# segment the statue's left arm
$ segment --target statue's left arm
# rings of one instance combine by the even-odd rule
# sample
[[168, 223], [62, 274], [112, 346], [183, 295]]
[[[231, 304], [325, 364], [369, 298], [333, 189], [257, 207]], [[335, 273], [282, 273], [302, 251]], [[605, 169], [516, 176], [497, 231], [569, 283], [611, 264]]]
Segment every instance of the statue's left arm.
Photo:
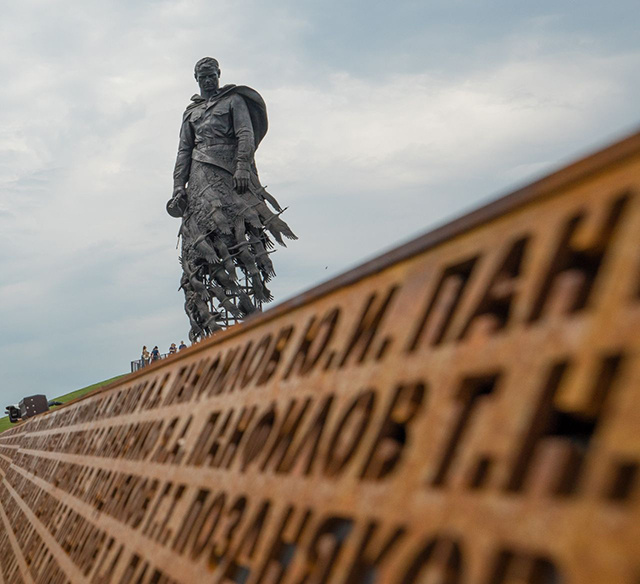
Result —
[[177, 157], [173, 175], [174, 179], [174, 185], [172, 198], [167, 202], [167, 212], [174, 217], [181, 217], [186, 207], [186, 185], [188, 181], [191, 167], [192, 153], [195, 143], [195, 139], [194, 130], [190, 122], [188, 113], [185, 113], [182, 124], [180, 134], [180, 139]]
[[237, 140], [236, 167], [234, 170], [234, 187], [240, 195], [248, 190], [250, 181], [250, 174], [255, 151], [255, 141], [253, 127], [249, 111], [244, 98], [236, 94], [232, 97], [231, 108], [233, 119], [234, 132]]
[[180, 134], [180, 138], [177, 157], [173, 175], [174, 181], [174, 195], [179, 191], [183, 191], [188, 181], [191, 166], [192, 154], [195, 142], [194, 130], [189, 120], [189, 116], [185, 115], [181, 128]]

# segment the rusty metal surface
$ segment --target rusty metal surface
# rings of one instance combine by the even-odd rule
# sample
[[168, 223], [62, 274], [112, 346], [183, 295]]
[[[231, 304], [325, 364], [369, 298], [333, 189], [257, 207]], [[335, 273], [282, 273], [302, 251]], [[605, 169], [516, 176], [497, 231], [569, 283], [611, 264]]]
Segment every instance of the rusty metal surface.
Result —
[[638, 584], [640, 580], [640, 406], [640, 134], [620, 143], [194, 347], [49, 414], [41, 415], [0, 435], [0, 583], [306, 583]]

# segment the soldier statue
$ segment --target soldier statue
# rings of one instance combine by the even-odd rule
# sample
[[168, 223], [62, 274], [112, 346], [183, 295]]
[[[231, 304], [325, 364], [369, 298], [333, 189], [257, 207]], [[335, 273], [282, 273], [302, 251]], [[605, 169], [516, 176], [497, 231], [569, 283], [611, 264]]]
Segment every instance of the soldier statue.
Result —
[[250, 87], [231, 85], [219, 86], [220, 70], [217, 60], [206, 56], [195, 64], [195, 76], [201, 92], [193, 96], [184, 113], [175, 168], [173, 198], [166, 204], [169, 214], [182, 219], [179, 235], [182, 241], [180, 261], [182, 268], [181, 286], [185, 296], [185, 310], [191, 325], [190, 337], [193, 342], [224, 327], [230, 314], [235, 318], [242, 318], [273, 298], [266, 283], [276, 274], [269, 256], [274, 245], [272, 238], [284, 246], [283, 238], [298, 239], [280, 216], [283, 210], [275, 199], [260, 183], [253, 155], [268, 129], [266, 106], [261, 96]]

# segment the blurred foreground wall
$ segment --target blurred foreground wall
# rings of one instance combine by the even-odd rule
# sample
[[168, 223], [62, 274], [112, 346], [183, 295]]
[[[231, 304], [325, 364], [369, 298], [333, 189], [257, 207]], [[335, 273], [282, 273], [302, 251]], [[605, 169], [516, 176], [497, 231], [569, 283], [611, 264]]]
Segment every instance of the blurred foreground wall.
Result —
[[638, 584], [640, 580], [640, 137], [639, 133], [175, 356], [142, 370], [51, 413], [40, 415], [0, 435], [0, 584], [39, 583], [319, 583]]

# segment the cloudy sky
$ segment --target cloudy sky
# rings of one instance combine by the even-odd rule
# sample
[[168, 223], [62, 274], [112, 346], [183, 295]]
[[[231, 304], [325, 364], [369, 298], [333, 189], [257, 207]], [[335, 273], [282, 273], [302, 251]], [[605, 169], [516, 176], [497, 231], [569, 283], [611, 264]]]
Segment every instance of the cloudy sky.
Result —
[[279, 302], [638, 128], [640, 52], [638, 0], [587, 1], [363, 0], [117, 0], [109, 1], [3, 0], [0, 27], [0, 387], [1, 407], [37, 392], [53, 397], [126, 371], [144, 343], [164, 350], [186, 337], [188, 327], [178, 287], [180, 272], [175, 245], [179, 222], [166, 214], [182, 111], [197, 88], [192, 73], [194, 61], [207, 54], [220, 60], [223, 83], [249, 84], [263, 94], [268, 106], [271, 127], [256, 156], [262, 180], [288, 210], [284, 217], [301, 238], [273, 256], [278, 276], [271, 287]]

